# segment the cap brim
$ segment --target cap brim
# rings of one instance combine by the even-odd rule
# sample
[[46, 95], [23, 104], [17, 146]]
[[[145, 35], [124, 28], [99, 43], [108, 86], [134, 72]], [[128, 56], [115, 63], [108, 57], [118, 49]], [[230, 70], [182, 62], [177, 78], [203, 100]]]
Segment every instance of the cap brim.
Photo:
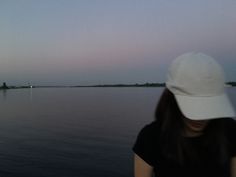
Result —
[[210, 119], [223, 118], [230, 117], [235, 118], [235, 112], [231, 103], [226, 93], [223, 94], [218, 96], [204, 97], [192, 97], [180, 95], [175, 95], [176, 100], [183, 115], [188, 118], [194, 120], [205, 120]]

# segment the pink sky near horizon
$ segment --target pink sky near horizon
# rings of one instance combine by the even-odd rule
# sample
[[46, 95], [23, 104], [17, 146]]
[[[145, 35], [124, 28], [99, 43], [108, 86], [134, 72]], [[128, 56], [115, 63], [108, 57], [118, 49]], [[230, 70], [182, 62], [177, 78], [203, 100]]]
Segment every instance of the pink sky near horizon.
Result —
[[172, 59], [185, 52], [193, 51], [206, 53], [216, 58], [223, 66], [227, 70], [228, 80], [235, 80], [236, 71], [234, 67], [236, 63], [236, 11], [236, 1], [228, 0], [204, 0], [194, 1], [181, 0], [177, 2], [160, 0], [136, 1], [127, 0], [115, 1], [100, 0], [86, 1], [69, 1], [57, 0], [45, 1], [30, 0], [20, 1], [0, 1], [0, 82], [4, 81], [13, 85], [30, 83], [38, 85], [59, 85], [100, 84], [150, 82], [163, 82], [168, 65]]

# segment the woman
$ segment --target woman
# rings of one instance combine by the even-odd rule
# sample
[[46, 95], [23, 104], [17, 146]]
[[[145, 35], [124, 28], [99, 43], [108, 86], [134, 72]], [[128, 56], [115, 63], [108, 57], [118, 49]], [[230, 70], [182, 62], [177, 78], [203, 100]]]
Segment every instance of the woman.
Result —
[[233, 108], [224, 90], [225, 83], [223, 70], [215, 60], [211, 57], [201, 53], [189, 53], [182, 55], [172, 62], [167, 77], [166, 87], [157, 106], [155, 114], [155, 121], [145, 126], [140, 132], [133, 148], [135, 154], [134, 163], [134, 169], [135, 177], [152, 177], [153, 173], [159, 177], [236, 177], [236, 121], [232, 118], [236, 116]]

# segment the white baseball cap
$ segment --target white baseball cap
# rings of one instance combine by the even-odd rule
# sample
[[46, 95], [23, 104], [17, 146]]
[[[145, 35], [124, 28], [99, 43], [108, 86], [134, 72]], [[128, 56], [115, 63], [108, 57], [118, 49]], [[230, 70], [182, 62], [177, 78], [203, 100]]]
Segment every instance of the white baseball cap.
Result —
[[195, 120], [203, 120], [220, 118], [231, 117], [235, 117], [235, 112], [231, 103], [224, 88], [225, 86], [225, 78], [223, 69], [221, 67], [212, 57], [202, 53], [195, 53], [193, 52], [184, 54], [176, 58], [172, 63], [168, 71], [167, 78], [166, 86], [174, 95], [176, 99], [178, 105], [180, 109], [184, 116], [190, 119]]

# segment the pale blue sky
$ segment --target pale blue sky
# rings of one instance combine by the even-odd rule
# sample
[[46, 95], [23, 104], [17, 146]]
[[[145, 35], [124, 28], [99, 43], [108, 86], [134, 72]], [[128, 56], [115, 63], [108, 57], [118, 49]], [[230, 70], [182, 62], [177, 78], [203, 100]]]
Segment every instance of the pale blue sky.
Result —
[[172, 59], [185, 52], [192, 51], [199, 51], [209, 54], [218, 60], [226, 71], [227, 80], [236, 80], [236, 8], [236, 0], [152, 0], [0, 0], [0, 82], [6, 82], [12, 85], [23, 85], [30, 83], [37, 85], [74, 85], [97, 84], [133, 83], [154, 82], [165, 82], [166, 69]]

